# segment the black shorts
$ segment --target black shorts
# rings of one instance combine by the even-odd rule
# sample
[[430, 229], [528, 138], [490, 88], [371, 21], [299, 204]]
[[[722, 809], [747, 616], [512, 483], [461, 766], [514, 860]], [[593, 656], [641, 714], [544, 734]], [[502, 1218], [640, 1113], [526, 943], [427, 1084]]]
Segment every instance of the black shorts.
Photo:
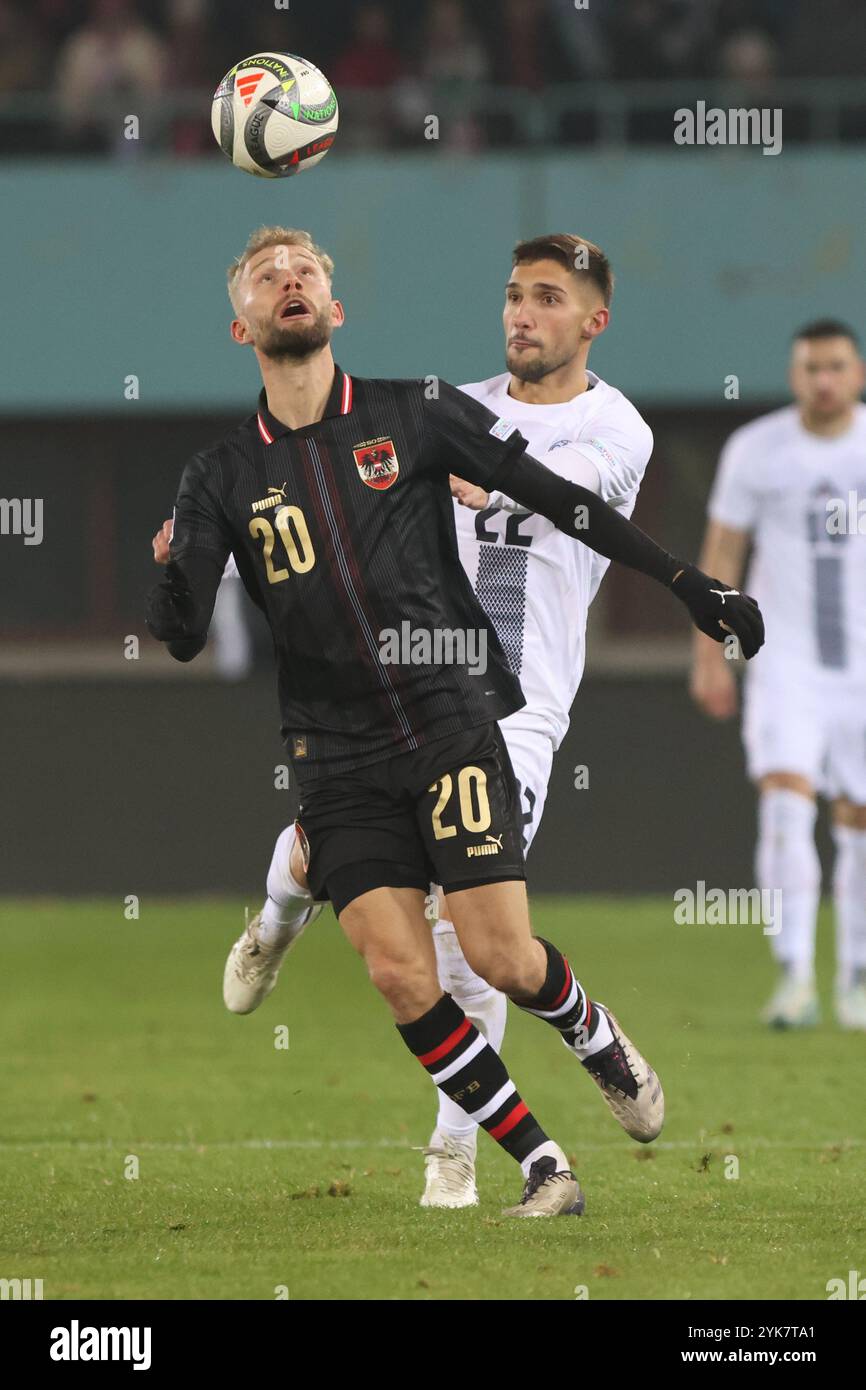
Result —
[[427, 892], [432, 881], [448, 892], [496, 881], [525, 878], [516, 783], [508, 753], [498, 725], [492, 722], [439, 740], [423, 748], [325, 779], [303, 791], [297, 822], [308, 863], [307, 876], [315, 900], [330, 899], [337, 914], [356, 897], [377, 887], [414, 887]]

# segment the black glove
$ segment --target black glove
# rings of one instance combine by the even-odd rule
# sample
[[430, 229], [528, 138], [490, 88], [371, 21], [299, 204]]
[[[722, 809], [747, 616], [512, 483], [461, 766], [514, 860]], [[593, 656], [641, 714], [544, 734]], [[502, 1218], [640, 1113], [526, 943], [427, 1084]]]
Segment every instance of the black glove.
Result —
[[146, 626], [153, 636], [162, 641], [175, 641], [198, 636], [194, 629], [195, 613], [195, 604], [189, 584], [176, 561], [169, 561], [165, 568], [165, 578], [148, 593], [145, 614]]
[[686, 564], [671, 584], [672, 592], [684, 602], [697, 628], [716, 641], [723, 642], [728, 634], [720, 624], [724, 623], [738, 639], [744, 656], [748, 660], [757, 653], [765, 639], [763, 619], [759, 607], [754, 599], [705, 574], [694, 565]]

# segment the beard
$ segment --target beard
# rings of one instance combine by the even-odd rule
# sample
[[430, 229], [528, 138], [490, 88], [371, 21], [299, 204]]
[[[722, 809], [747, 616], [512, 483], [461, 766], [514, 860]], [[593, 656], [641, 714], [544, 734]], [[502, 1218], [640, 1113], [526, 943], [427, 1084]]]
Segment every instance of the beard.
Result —
[[332, 334], [332, 325], [330, 321], [330, 306], [322, 309], [312, 322], [301, 326], [293, 326], [291, 320], [276, 323], [270, 322], [261, 329], [255, 341], [256, 348], [265, 356], [273, 360], [288, 359], [301, 360], [314, 354], [330, 342]]
[[526, 361], [523, 354], [510, 350], [506, 350], [506, 364], [512, 375], [521, 381], [529, 383], [537, 383], [551, 373], [566, 365], [572, 359], [567, 355], [558, 359], [546, 357], [540, 355], [531, 360]]

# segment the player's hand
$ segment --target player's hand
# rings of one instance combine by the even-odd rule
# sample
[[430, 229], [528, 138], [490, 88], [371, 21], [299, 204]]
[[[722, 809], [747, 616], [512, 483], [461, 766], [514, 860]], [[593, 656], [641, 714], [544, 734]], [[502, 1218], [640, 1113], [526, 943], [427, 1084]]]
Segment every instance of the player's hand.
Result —
[[697, 628], [717, 642], [723, 642], [727, 634], [736, 635], [745, 659], [753, 657], [764, 643], [764, 624], [760, 610], [755, 600], [717, 579], [712, 578], [693, 565], [687, 564], [681, 569], [671, 585], [673, 593], [685, 603]]
[[481, 510], [487, 506], [489, 499], [489, 493], [479, 486], [458, 478], [450, 474], [450, 484], [452, 496], [461, 504], [475, 510]]
[[169, 545], [173, 524], [170, 519], [165, 521], [159, 532], [153, 537], [152, 545], [155, 562], [162, 565], [167, 565], [170, 558]]
[[711, 657], [694, 662], [690, 681], [690, 694], [696, 705], [710, 718], [722, 721], [733, 717], [737, 713], [738, 701], [737, 682], [728, 663], [718, 659], [714, 650]]
[[197, 635], [194, 630], [195, 606], [193, 596], [186, 579], [177, 562], [169, 560], [165, 566], [165, 577], [148, 594], [145, 615], [146, 625], [154, 637], [161, 641], [175, 641]]

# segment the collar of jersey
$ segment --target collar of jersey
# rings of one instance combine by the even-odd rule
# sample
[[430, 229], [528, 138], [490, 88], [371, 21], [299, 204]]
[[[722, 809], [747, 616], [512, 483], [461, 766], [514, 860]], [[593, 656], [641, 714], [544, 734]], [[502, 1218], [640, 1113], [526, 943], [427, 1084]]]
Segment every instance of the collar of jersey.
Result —
[[[353, 396], [353, 379], [335, 363], [334, 381], [325, 408], [322, 420], [335, 416], [348, 414], [352, 410]], [[300, 434], [321, 422], [295, 430], [277, 419], [269, 412], [265, 388], [263, 386], [258, 397], [257, 424], [259, 433], [264, 443], [270, 444], [282, 436]]]

